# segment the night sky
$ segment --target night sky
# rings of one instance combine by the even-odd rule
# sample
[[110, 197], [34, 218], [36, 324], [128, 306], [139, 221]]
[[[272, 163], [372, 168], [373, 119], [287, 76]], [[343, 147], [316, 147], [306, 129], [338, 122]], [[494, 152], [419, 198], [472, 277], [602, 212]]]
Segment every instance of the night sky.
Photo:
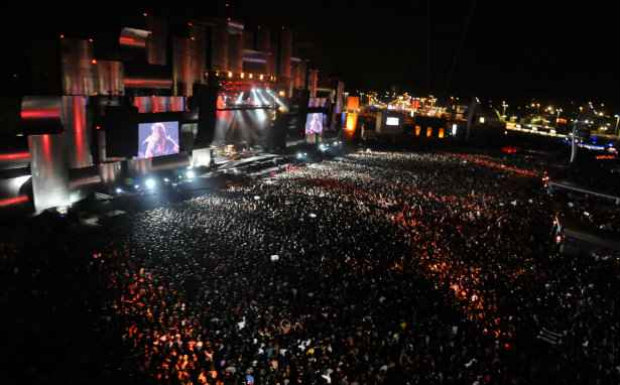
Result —
[[316, 40], [315, 49], [322, 51], [313, 57], [321, 66], [342, 76], [350, 86], [364, 88], [397, 86], [415, 93], [432, 92], [439, 95], [478, 95], [527, 99], [537, 97], [549, 100], [602, 100], [620, 106], [620, 2], [591, 1], [587, 2], [529, 1], [413, 1], [396, 3], [388, 1], [328, 1], [308, 2], [308, 9], [292, 11], [297, 6], [265, 8], [259, 1], [237, 1], [238, 11], [245, 11], [246, 18], [278, 18], [291, 23], [299, 32], [298, 39]]
[[[486, 1], [482, 0], [393, 2], [387, 1], [300, 1], [277, 2], [249, 0], [230, 0], [230, 7], [207, 5], [155, 11], [176, 15], [229, 15], [244, 21], [249, 28], [258, 24], [294, 28], [298, 54], [308, 58], [326, 74], [337, 75], [344, 79], [350, 89], [386, 89], [391, 87], [419, 94], [431, 92], [437, 95], [485, 96], [492, 98], [529, 99], [534, 97], [557, 102], [573, 99], [579, 101], [589, 100], [606, 102], [620, 109], [620, 2], [600, 1], [577, 2], [539, 1]], [[122, 14], [141, 11], [124, 7], [120, 12], [111, 2], [97, 10], [85, 8], [81, 15], [60, 12], [50, 6], [33, 13], [32, 9], [13, 5], [3, 13], [5, 19], [2, 28], [3, 36], [17, 36], [6, 45], [19, 56], [19, 51], [28, 46], [28, 40], [60, 28], [73, 29], [105, 28], [115, 24]], [[10, 20], [22, 20], [27, 27], [18, 34]]]

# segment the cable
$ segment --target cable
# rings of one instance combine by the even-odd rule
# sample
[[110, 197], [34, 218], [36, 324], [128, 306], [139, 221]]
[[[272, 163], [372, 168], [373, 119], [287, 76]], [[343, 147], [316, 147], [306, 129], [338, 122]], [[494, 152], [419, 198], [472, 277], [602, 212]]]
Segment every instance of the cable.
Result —
[[465, 21], [465, 24], [458, 47], [453, 58], [453, 62], [447, 77], [446, 84], [446, 90], [449, 94], [453, 75], [457, 66], [458, 59], [460, 55], [464, 45], [467, 35], [469, 27], [475, 11], [477, 0], [472, 0], [470, 11]]
[[432, 0], [427, 0], [427, 5], [426, 9], [427, 13], [427, 48], [426, 52], [427, 66], [427, 89], [428, 93], [432, 92], [431, 87], [431, 59], [430, 55], [431, 49], [431, 16], [430, 5], [431, 7], [430, 1]]

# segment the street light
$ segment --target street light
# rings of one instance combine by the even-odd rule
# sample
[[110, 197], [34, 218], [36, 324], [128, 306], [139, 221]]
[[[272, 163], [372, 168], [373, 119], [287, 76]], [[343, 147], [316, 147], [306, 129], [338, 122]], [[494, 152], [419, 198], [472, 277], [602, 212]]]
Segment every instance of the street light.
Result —
[[506, 115], [506, 110], [509, 105], [504, 101], [502, 101], [503, 113], [502, 115], [505, 117]]
[[575, 120], [573, 124], [572, 131], [571, 146], [571, 150], [570, 163], [572, 164], [574, 161], [576, 157], [577, 149], [577, 137], [576, 139], [577, 134], [577, 130], [578, 120]]
[[616, 118], [616, 125], [615, 127], [616, 135], [620, 137], [619, 125], [620, 121], [620, 115], [617, 114], [613, 116]]

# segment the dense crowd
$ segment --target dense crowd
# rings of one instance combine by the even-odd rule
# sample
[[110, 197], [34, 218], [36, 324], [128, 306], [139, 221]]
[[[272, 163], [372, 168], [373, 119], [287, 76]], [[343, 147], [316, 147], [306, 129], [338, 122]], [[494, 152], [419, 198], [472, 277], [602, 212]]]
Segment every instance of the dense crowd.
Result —
[[110, 324], [103, 325], [99, 319], [102, 298], [106, 298], [107, 292], [104, 287], [107, 282], [96, 261], [86, 258], [93, 247], [98, 247], [96, 233], [89, 229], [78, 229], [65, 219], [50, 213], [44, 213], [29, 221], [4, 223], [0, 235], [3, 239], [0, 243], [0, 307], [2, 311], [2, 330], [4, 331], [0, 353], [3, 367], [0, 373], [0, 383], [4, 385], [23, 384], [50, 384], [70, 382], [95, 384], [126, 383], [130, 372], [122, 370], [124, 349], [119, 342], [121, 338], [121, 329]]
[[147, 211], [131, 219], [122, 230], [127, 235], [91, 256], [109, 279], [108, 321], [122, 324], [123, 340], [133, 354], [126, 358], [158, 384], [437, 384], [620, 383], [618, 288], [620, 267], [618, 259], [567, 258], [555, 252], [552, 242], [553, 209], [537, 172], [478, 155], [420, 154], [367, 151], [295, 169], [271, 178], [231, 184], [226, 189], [178, 204]]

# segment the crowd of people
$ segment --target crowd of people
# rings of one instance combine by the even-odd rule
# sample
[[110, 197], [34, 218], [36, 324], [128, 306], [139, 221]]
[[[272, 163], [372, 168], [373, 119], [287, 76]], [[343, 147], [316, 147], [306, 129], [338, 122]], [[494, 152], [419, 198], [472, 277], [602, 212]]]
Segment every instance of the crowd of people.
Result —
[[553, 209], [538, 172], [483, 156], [471, 155], [363, 151], [265, 178], [231, 183], [224, 189], [184, 202], [143, 212], [120, 225], [123, 236], [91, 255], [107, 279], [106, 322], [120, 324], [125, 345], [132, 354], [125, 357], [158, 384], [483, 384], [578, 383], [597, 384], [620, 383], [619, 318], [620, 260], [566, 257], [556, 252], [552, 238]]
[[[2, 310], [2, 328], [4, 332], [1, 352], [3, 368], [0, 372], [0, 383], [9, 385], [18, 384], [52, 384], [69, 382], [94, 384], [127, 383], [131, 374], [121, 366], [128, 362], [123, 358], [125, 350], [121, 343], [121, 329], [108, 323], [102, 324], [100, 320], [102, 299], [107, 298], [107, 277], [99, 269], [100, 262], [87, 257], [94, 246], [98, 248], [100, 238], [98, 232], [93, 229], [78, 228], [60, 216], [47, 212], [27, 221], [2, 223], [0, 234], [0, 306]], [[104, 236], [106, 244], [109, 238]]]

